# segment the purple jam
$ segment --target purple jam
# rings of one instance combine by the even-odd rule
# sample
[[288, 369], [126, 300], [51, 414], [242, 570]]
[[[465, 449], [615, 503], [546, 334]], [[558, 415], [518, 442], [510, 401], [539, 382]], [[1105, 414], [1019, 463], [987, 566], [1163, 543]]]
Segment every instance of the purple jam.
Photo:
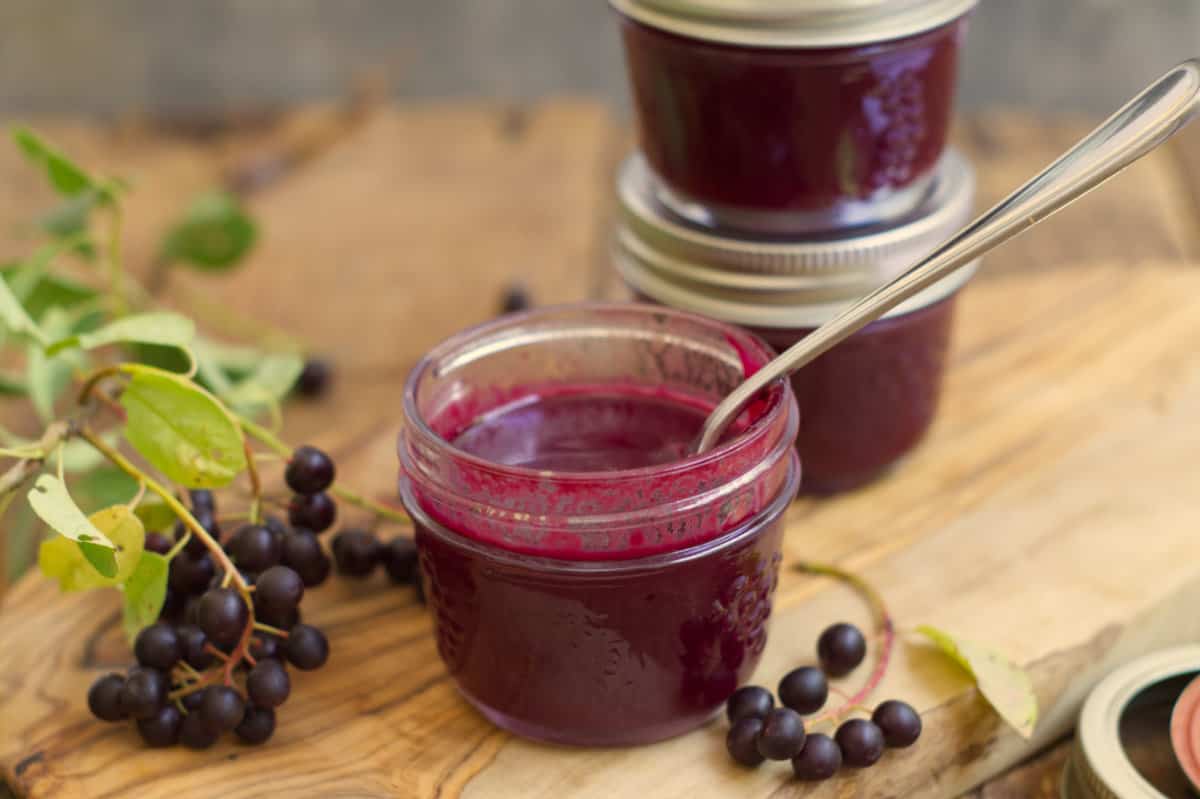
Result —
[[[682, 203], [698, 203], [719, 214], [733, 211], [814, 215], [825, 227], [885, 220], [904, 214], [919, 203], [945, 147], [956, 85], [958, 51], [966, 30], [965, 17], [917, 35], [891, 41], [831, 49], [756, 47], [715, 43], [670, 33], [622, 16], [621, 26], [641, 146], [654, 173]], [[815, 228], [797, 221], [796, 230]]]
[[[954, 295], [918, 310], [873, 322], [794, 374], [791, 381], [801, 412], [797, 446], [804, 472], [801, 490], [806, 493], [826, 494], [857, 488], [877, 478], [918, 444], [932, 423], [940, 396], [950, 339], [955, 299]], [[812, 330], [757, 329], [757, 333], [779, 350], [786, 349]]]

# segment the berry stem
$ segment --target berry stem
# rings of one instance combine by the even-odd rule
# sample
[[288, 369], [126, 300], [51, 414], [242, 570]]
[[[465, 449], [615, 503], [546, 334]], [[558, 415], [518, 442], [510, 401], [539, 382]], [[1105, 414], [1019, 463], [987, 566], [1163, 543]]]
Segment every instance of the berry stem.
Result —
[[254, 629], [260, 632], [264, 632], [284, 639], [288, 638], [289, 634], [288, 631], [260, 622], [255, 621], [253, 625]]
[[210, 643], [206, 643], [203, 650], [214, 656], [223, 662], [229, 661], [230, 656], [225, 653]]
[[248, 441], [243, 441], [246, 456], [247, 468], [250, 479], [253, 496], [248, 511], [248, 520], [253, 524], [258, 524], [261, 518], [262, 486], [254, 455]]
[[241, 593], [246, 594], [247, 584], [228, 557], [219, 543], [204, 528], [186, 507], [167, 489], [136, 466], [115, 449], [85, 426], [78, 433], [111, 462], [134, 479], [144, 481], [148, 489], [158, 495], [192, 534], [198, 536], [206, 546], [217, 566], [231, 576]]
[[845, 715], [857, 709], [866, 709], [864, 704], [876, 690], [886, 674], [891, 658], [895, 640], [895, 626], [883, 598], [875, 588], [863, 579], [836, 566], [809, 562], [796, 563], [797, 570], [815, 575], [829, 577], [848, 584], [862, 595], [872, 611], [880, 641], [876, 663], [865, 684], [860, 690], [847, 698], [842, 706], [812, 719], [811, 725], [827, 721], [835, 722]]
[[163, 556], [169, 561], [173, 559], [187, 544], [191, 540], [192, 534], [190, 530], [186, 529], [184, 531], [184, 536]]

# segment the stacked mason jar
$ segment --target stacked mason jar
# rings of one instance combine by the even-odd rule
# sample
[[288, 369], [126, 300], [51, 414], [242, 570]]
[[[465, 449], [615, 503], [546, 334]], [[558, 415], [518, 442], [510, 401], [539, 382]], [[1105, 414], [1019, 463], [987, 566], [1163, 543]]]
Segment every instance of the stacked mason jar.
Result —
[[[974, 0], [609, 0], [618, 13], [641, 148], [622, 165], [617, 186], [621, 215], [615, 239], [616, 268], [637, 297], [746, 326], [782, 351], [854, 301], [912, 265], [969, 220], [974, 194], [974, 171], [961, 154], [946, 146], [962, 45]], [[798, 440], [805, 492], [828, 493], [851, 489], [877, 478], [916, 445], [933, 421], [943, 378], [956, 296], [975, 270], [973, 265], [932, 286], [799, 371], [792, 379], [802, 414]]]

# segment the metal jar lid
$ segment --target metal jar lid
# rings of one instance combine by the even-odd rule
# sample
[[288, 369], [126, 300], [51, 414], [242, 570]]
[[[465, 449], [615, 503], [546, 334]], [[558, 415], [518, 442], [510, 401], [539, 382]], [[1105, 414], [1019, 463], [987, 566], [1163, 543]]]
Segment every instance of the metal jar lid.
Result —
[[1137, 659], [1114, 671], [1098, 683], [1086, 699], [1080, 717], [1076, 739], [1064, 770], [1060, 785], [1064, 799], [1166, 799], [1163, 795], [1140, 774], [1128, 758], [1121, 743], [1120, 726], [1122, 716], [1131, 703], [1145, 690], [1163, 681], [1200, 671], [1200, 646], [1190, 645], [1165, 650]]
[[624, 15], [647, 25], [681, 35], [721, 43], [780, 48], [816, 48], [850, 46], [881, 42], [917, 34], [943, 25], [968, 13], [978, 0], [610, 0], [611, 5]]
[[[656, 198], [652, 177], [641, 155], [630, 156], [619, 171], [617, 191], [621, 216], [613, 245], [617, 270], [633, 289], [659, 303], [754, 327], [795, 328], [822, 324], [852, 302], [909, 268], [967, 223], [972, 209], [975, 185], [974, 174], [966, 159], [952, 149], [944, 156], [928, 196], [916, 211], [893, 223], [832, 234], [787, 238], [753, 238], [718, 229], [704, 228], [673, 215]], [[900, 315], [942, 299], [960, 288], [976, 269], [971, 264], [937, 283], [891, 311], [888, 316]]]

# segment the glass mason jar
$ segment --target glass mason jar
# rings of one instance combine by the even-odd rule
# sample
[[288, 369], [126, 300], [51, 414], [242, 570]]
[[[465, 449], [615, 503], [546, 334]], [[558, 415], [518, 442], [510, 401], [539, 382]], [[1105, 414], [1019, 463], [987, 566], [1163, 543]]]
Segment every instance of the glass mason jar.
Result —
[[610, 0], [619, 17], [639, 136], [660, 200], [677, 214], [700, 224], [759, 232], [801, 233], [883, 222], [903, 216], [922, 202], [945, 147], [957, 82], [957, 62], [973, 0]]
[[[833, 234], [792, 237], [753, 237], [700, 227], [674, 215], [657, 200], [646, 165], [639, 156], [630, 157], [617, 180], [622, 219], [615, 241], [615, 263], [624, 280], [640, 298], [742, 325], [763, 337], [778, 350], [786, 349], [857, 299], [908, 268], [968, 221], [974, 194], [974, 174], [965, 159], [951, 149], [943, 159], [925, 203], [892, 224]], [[870, 324], [791, 376], [801, 413], [797, 445], [804, 468], [803, 493], [830, 493], [855, 488], [877, 478], [917, 445], [933, 421], [941, 391], [957, 293], [978, 267], [975, 263], [942, 280]]]
[[457, 335], [435, 348], [414, 368], [404, 392], [404, 428], [399, 441], [402, 498], [416, 525], [416, 540], [440, 654], [463, 695], [496, 725], [525, 737], [578, 745], [623, 745], [650, 742], [685, 732], [708, 720], [735, 688], [750, 676], [763, 650], [780, 559], [781, 519], [799, 484], [799, 462], [792, 446], [799, 418], [790, 386], [781, 379], [747, 410], [719, 446], [700, 457], [685, 454], [706, 413], [751, 370], [772, 357], [769, 345], [737, 327], [659, 306], [583, 304], [515, 314]]

